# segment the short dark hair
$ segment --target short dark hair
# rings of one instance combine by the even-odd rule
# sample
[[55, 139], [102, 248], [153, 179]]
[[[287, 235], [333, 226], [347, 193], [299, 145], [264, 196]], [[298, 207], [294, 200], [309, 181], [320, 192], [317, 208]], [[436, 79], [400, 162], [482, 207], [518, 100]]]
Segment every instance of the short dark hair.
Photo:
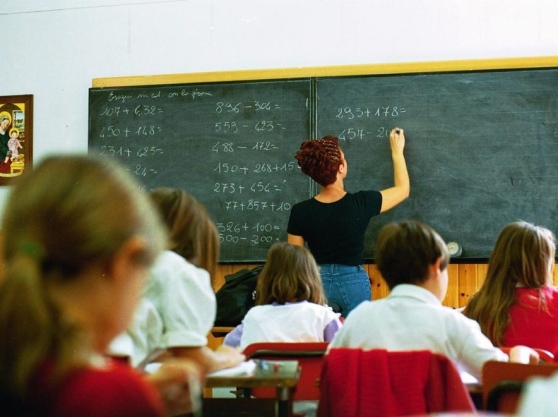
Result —
[[411, 220], [407, 221], [389, 223], [381, 229], [377, 239], [375, 258], [378, 268], [390, 289], [401, 283], [416, 284], [424, 282], [428, 277], [428, 267], [436, 262], [438, 258], [442, 257], [441, 269], [445, 270], [449, 262], [449, 254], [446, 243], [432, 227], [420, 222]]

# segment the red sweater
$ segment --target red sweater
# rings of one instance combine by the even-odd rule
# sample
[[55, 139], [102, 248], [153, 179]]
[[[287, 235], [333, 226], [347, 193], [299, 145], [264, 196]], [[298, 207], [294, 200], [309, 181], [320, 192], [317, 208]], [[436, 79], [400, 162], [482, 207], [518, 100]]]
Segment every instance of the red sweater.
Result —
[[405, 416], [430, 412], [453, 411], [474, 411], [475, 409], [469, 394], [452, 362], [444, 356], [426, 351], [403, 351], [391, 352], [381, 349], [365, 350], [354, 348], [333, 348], [324, 358], [320, 383], [321, 393], [317, 417], [382, 417]]
[[53, 391], [51, 383], [52, 367], [50, 363], [40, 368], [35, 380], [36, 403], [41, 404], [41, 415], [61, 417], [161, 417], [165, 415], [164, 405], [157, 391], [146, 382], [142, 378], [132, 367], [111, 360], [104, 368], [84, 368], [71, 372]]
[[510, 347], [521, 345], [548, 350], [558, 358], [558, 287], [543, 286], [540, 290], [546, 298], [547, 312], [540, 308], [540, 301], [539, 290], [528, 288], [516, 288], [516, 302], [510, 310], [511, 323], [508, 327], [503, 339], [503, 347]]

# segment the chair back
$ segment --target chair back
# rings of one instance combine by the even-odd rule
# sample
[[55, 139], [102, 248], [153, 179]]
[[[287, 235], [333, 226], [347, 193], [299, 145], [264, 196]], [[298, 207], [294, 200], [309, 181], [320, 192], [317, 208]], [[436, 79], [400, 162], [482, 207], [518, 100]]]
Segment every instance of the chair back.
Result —
[[[251, 344], [245, 348], [243, 352], [247, 359], [284, 360], [297, 360], [301, 369], [300, 379], [294, 394], [293, 400], [318, 400], [320, 395], [319, 382], [321, 371], [323, 357], [327, 349], [328, 342], [262, 342]], [[251, 394], [256, 397], [261, 398], [272, 398], [276, 396], [275, 390], [271, 388], [253, 388]]]
[[534, 376], [548, 376], [558, 371], [558, 364], [554, 363], [528, 364], [492, 361], [487, 361], [483, 367], [482, 376], [483, 405], [486, 410], [504, 413], [515, 413], [518, 407], [519, 399], [525, 381]]
[[356, 348], [332, 348], [324, 358], [320, 383], [321, 393], [317, 417], [347, 417], [351, 416], [370, 417], [389, 417], [415, 415], [439, 412], [472, 412], [476, 410], [470, 395], [453, 363], [446, 357], [426, 350], [414, 351], [389, 351], [382, 349], [365, 350]]

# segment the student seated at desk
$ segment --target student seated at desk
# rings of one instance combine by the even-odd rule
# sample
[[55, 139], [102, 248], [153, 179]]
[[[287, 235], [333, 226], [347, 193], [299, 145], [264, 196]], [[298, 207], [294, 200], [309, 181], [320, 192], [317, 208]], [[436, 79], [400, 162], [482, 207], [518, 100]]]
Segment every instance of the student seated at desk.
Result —
[[216, 314], [216, 299], [211, 283], [211, 276], [215, 273], [219, 249], [218, 231], [203, 205], [192, 196], [180, 189], [166, 188], [159, 188], [151, 191], [150, 196], [161, 216], [170, 234], [169, 248], [160, 255], [151, 270], [144, 299], [136, 313], [133, 324], [126, 333], [119, 336], [111, 345], [110, 353], [129, 355], [134, 366], [150, 360], [150, 353], [162, 349], [171, 356], [189, 358], [202, 365], [205, 371], [209, 372], [237, 365], [245, 359], [239, 350], [223, 346], [213, 351], [208, 345], [207, 336], [213, 325]]
[[[330, 348], [341, 347], [376, 348], [396, 351], [407, 350], [427, 350], [444, 355], [454, 361], [460, 371], [468, 373], [480, 381], [484, 363], [490, 360], [507, 361], [509, 356], [497, 348], [482, 333], [477, 323], [451, 308], [441, 305], [447, 293], [449, 256], [447, 246], [440, 236], [429, 226], [416, 221], [405, 221], [400, 223], [391, 223], [383, 227], [378, 236], [375, 257], [377, 265], [391, 292], [386, 299], [364, 302], [351, 312], [331, 343]], [[514, 347], [510, 355], [515, 357], [517, 351], [529, 351], [528, 359], [538, 360], [538, 354], [527, 347]]]
[[501, 232], [497, 240], [488, 263], [487, 276], [479, 291], [473, 295], [463, 312], [466, 316], [479, 322], [482, 331], [495, 345], [507, 347], [518, 345], [524, 345], [549, 351], [558, 357], [558, 287], [553, 286], [553, 272], [555, 261], [555, 238], [551, 230], [526, 222], [521, 221], [508, 224]]
[[[149, 267], [163, 248], [165, 237], [164, 229], [150, 203], [138, 190], [139, 186], [132, 176], [116, 163], [82, 156], [54, 156], [45, 159], [30, 173], [22, 177], [10, 194], [2, 222], [4, 269], [0, 281], [0, 415], [13, 415], [9, 410], [44, 416], [117, 417], [126, 416], [161, 417], [174, 411], [184, 413], [192, 411], [189, 403], [188, 380], [193, 377], [199, 385], [199, 371], [191, 361], [181, 360], [166, 364], [150, 377], [142, 376], [128, 366], [107, 359], [103, 355], [111, 339], [126, 328], [131, 319], [146, 280]], [[179, 409], [165, 408], [164, 399]]]
[[258, 342], [317, 342], [330, 341], [341, 326], [340, 314], [336, 313], [327, 305], [317, 265], [310, 251], [304, 247], [283, 242], [273, 244], [269, 251], [265, 265], [258, 278], [256, 290], [256, 305], [249, 310], [242, 323], [225, 337], [224, 344], [228, 346], [239, 346], [242, 350], [250, 344]]

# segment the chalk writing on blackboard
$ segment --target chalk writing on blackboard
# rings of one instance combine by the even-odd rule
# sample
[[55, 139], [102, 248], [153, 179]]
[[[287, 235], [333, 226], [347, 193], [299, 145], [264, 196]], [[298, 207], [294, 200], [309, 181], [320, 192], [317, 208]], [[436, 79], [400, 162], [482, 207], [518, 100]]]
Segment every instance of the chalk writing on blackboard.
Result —
[[518, 220], [530, 221], [558, 231], [558, 162], [558, 70], [554, 69], [408, 74], [317, 79], [317, 137], [329, 134], [339, 136], [349, 164], [349, 173], [344, 185], [349, 192], [364, 189], [383, 189], [392, 183], [393, 173], [388, 138], [389, 130], [395, 126], [404, 127], [407, 139], [405, 151], [411, 182], [411, 192], [408, 200], [372, 220], [366, 234], [365, 257], [373, 259], [376, 237], [381, 227], [388, 222], [409, 219], [421, 220], [433, 226], [446, 241], [461, 242], [463, 257], [488, 259], [499, 232], [507, 223]]
[[404, 127], [407, 139], [405, 153], [411, 180], [411, 196], [397, 207], [373, 218], [366, 233], [365, 258], [373, 261], [377, 232], [387, 222], [408, 219], [421, 220], [433, 226], [445, 240], [459, 242], [462, 247], [462, 259], [487, 260], [501, 227], [510, 222], [521, 219], [545, 226], [558, 234], [558, 163], [558, 69], [548, 68], [368, 75], [200, 84], [145, 86], [90, 90], [89, 143], [91, 152], [121, 159], [141, 181], [144, 191], [159, 186], [183, 187], [205, 204], [218, 226], [222, 243], [222, 261], [264, 261], [270, 244], [286, 238], [286, 226], [291, 205], [315, 195], [317, 186], [301, 173], [293, 157], [303, 140], [330, 135], [338, 136], [348, 162], [347, 191], [353, 192], [362, 189], [384, 189], [393, 185], [393, 171], [389, 143], [389, 131], [396, 126]]
[[121, 160], [133, 174], [139, 178], [144, 191], [163, 186], [180, 187], [192, 194], [207, 207], [219, 230], [221, 245], [221, 261], [260, 261], [265, 259], [268, 249], [274, 242], [286, 239], [286, 224], [292, 204], [308, 197], [310, 184], [308, 178], [301, 174], [294, 158], [297, 144], [309, 136], [309, 103], [310, 81], [285, 81], [246, 83], [220, 83], [204, 85], [137, 87], [110, 90], [94, 89], [90, 90], [90, 123], [89, 140], [90, 152]]

